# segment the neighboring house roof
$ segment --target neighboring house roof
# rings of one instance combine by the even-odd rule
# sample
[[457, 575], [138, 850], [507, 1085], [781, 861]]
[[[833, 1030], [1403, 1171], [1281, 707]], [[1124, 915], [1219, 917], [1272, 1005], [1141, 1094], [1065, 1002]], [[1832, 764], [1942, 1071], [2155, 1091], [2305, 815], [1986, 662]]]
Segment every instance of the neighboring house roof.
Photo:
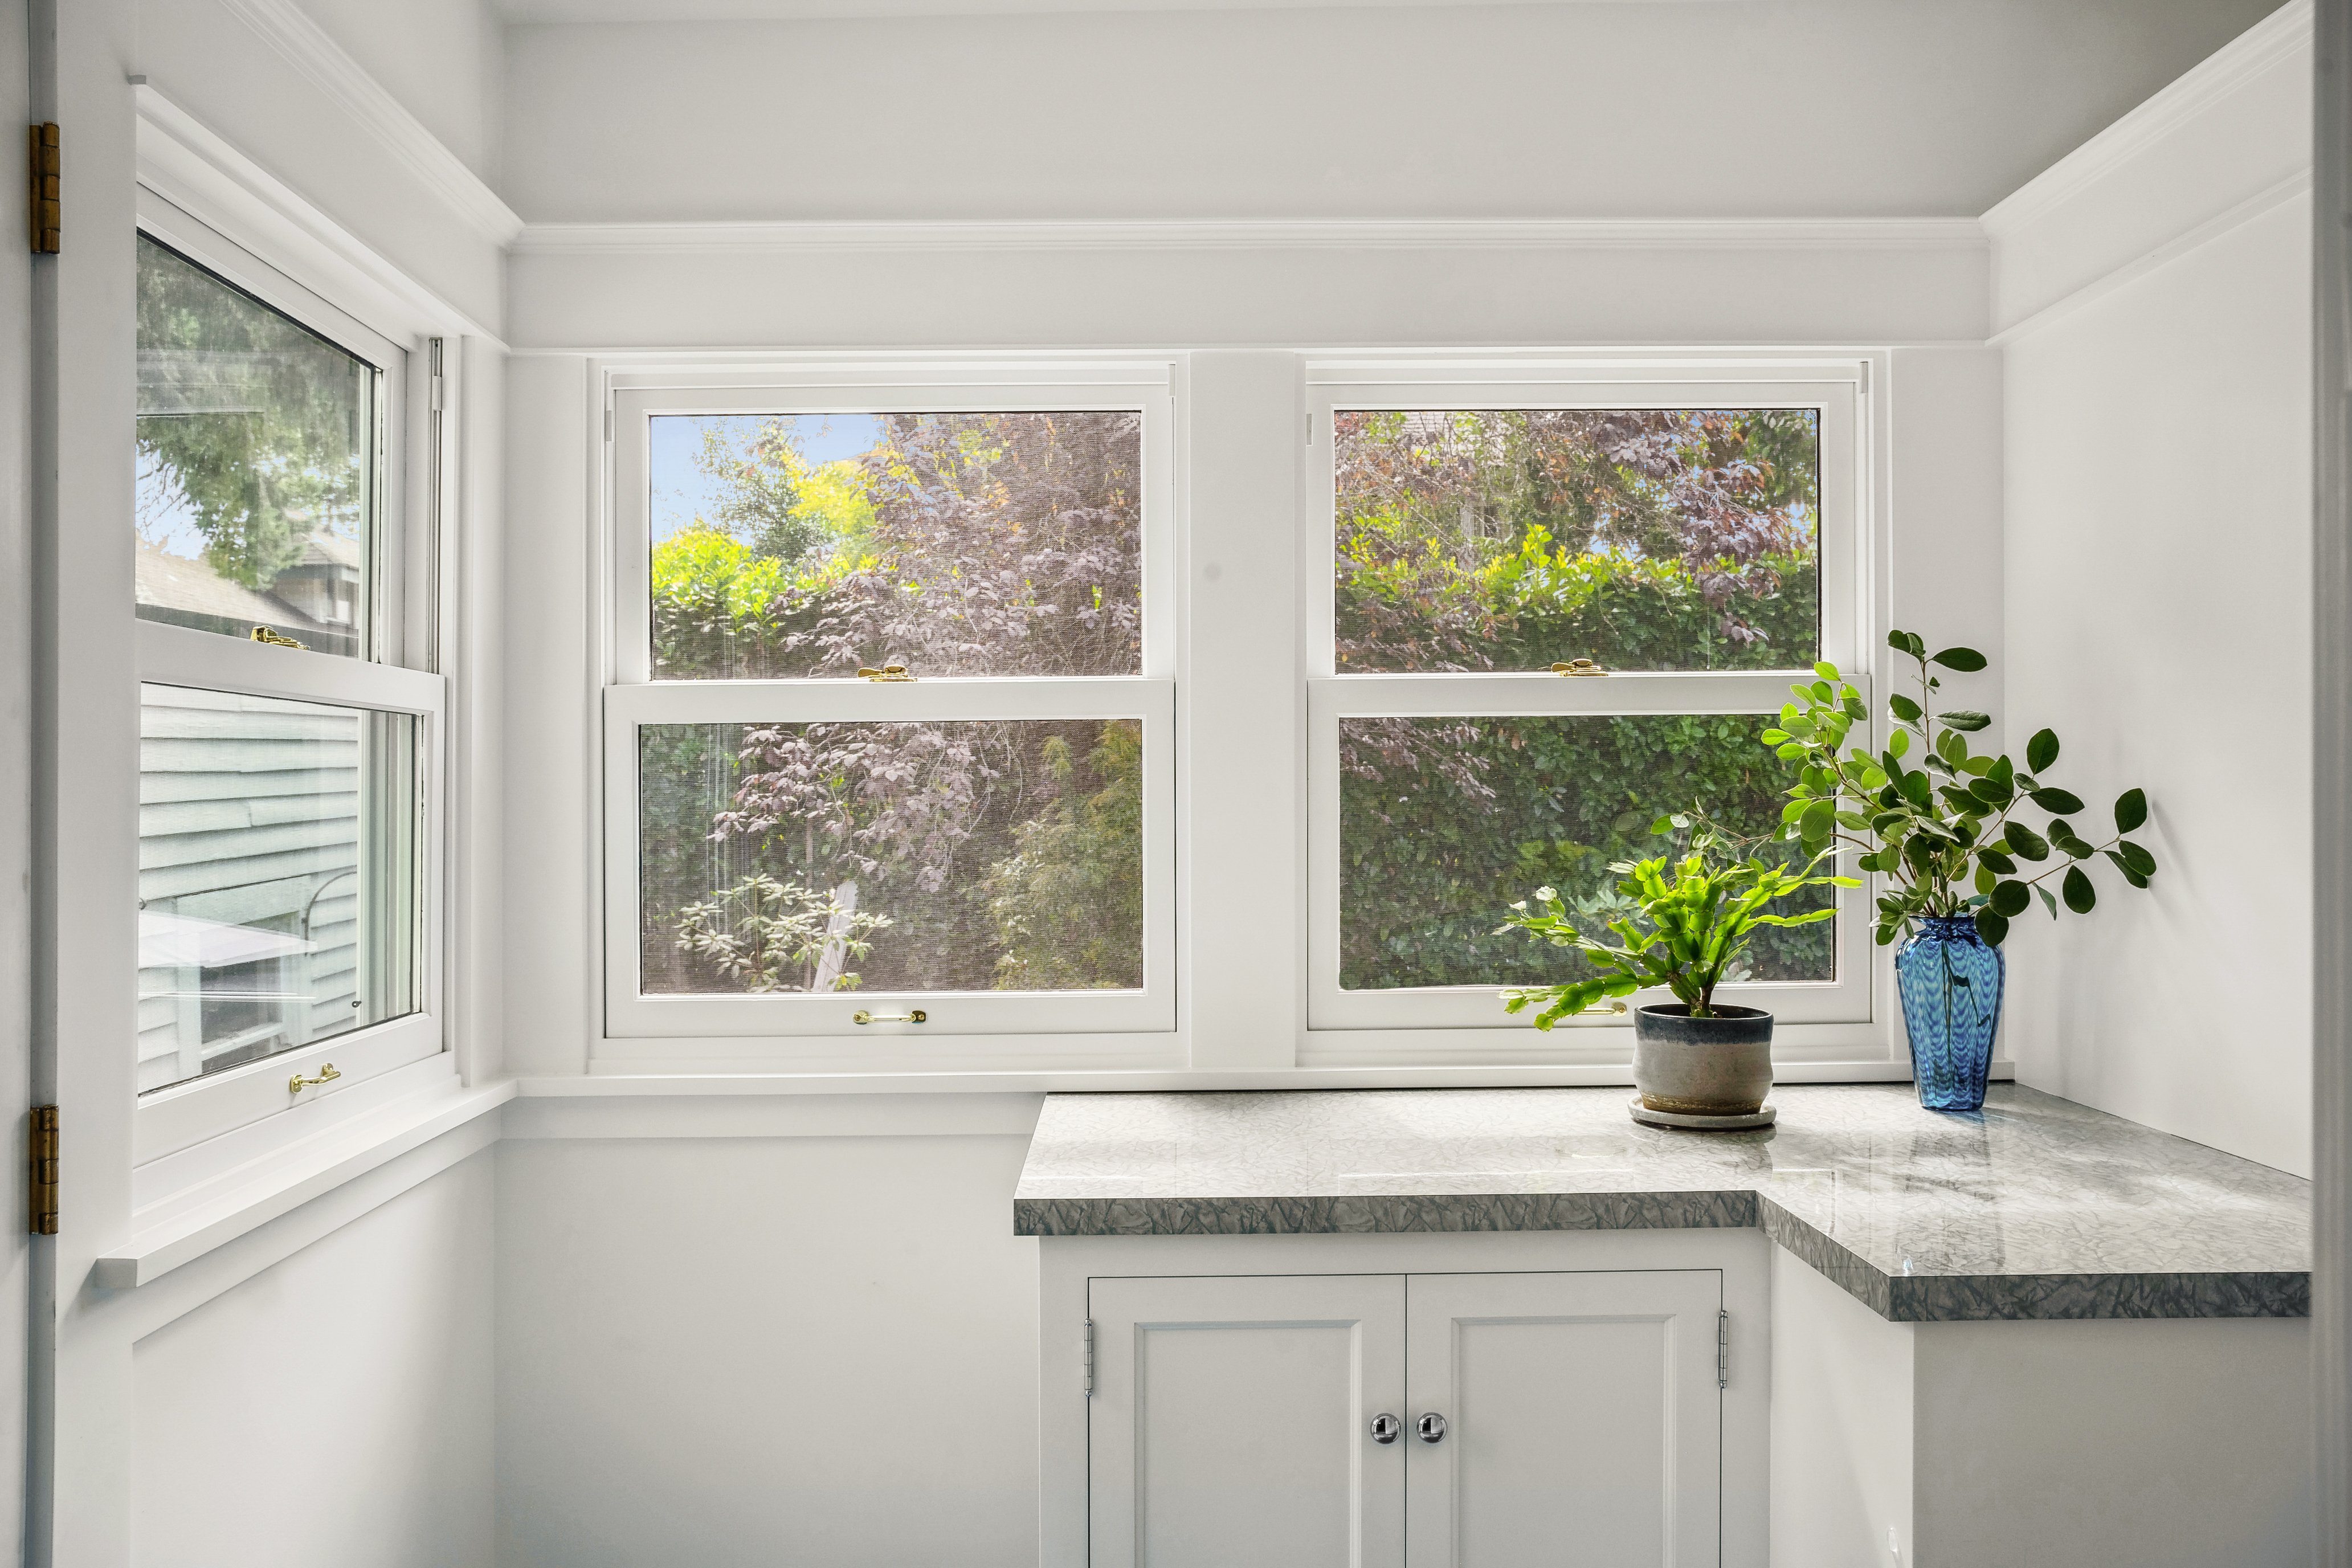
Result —
[[203, 563], [177, 557], [142, 541], [138, 544], [135, 576], [137, 603], [185, 612], [219, 616], [231, 620], [325, 632], [334, 630], [309, 617], [282, 600], [219, 576]]
[[319, 531], [309, 535], [303, 552], [295, 563], [297, 567], [329, 565], [357, 571], [362, 567], [362, 553], [359, 542], [325, 531]]

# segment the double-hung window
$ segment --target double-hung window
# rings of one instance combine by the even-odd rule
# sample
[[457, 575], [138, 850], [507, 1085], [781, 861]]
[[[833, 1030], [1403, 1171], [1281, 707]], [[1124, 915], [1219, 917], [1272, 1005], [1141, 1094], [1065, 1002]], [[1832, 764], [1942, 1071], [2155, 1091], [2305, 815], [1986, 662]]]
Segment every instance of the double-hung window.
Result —
[[134, 575], [140, 743], [136, 1075], [140, 1157], [152, 1158], [298, 1102], [316, 1079], [356, 1081], [440, 1052], [437, 896], [445, 680], [428, 670], [431, 603], [430, 526], [408, 522], [409, 353], [169, 203], [142, 192], [137, 247], [137, 389]]
[[1167, 365], [813, 366], [760, 372], [610, 373], [613, 620], [604, 715], [606, 923], [605, 1030], [642, 1056], [757, 1056], [893, 1067], [932, 1058], [999, 1060], [1005, 1034], [1036, 1037], [1027, 1053], [1066, 1061], [1173, 1025], [1172, 628], [1167, 609], [1171, 403]]
[[[1856, 669], [1860, 600], [1856, 379], [1798, 380], [1773, 367], [1488, 367], [1478, 369], [1321, 363], [1309, 369], [1309, 1039], [1304, 1060], [1622, 1057], [1622, 1033], [1536, 1035], [1499, 1005], [1498, 990], [1589, 973], [1575, 954], [1498, 928], [1509, 905], [1547, 886], [1595, 923], [1610, 919], [1620, 898], [1612, 864], [1662, 852], [1654, 823], [1693, 807], [1778, 856], [1785, 770], [1758, 736], [1817, 659]], [[1736, 1000], [1772, 1009], [1790, 1046], [1850, 1053], [1871, 1013], [1868, 921], [1844, 908], [1836, 921], [1760, 933], [1737, 979]], [[1622, 1028], [1623, 1016], [1606, 1012], [1571, 1023]]]

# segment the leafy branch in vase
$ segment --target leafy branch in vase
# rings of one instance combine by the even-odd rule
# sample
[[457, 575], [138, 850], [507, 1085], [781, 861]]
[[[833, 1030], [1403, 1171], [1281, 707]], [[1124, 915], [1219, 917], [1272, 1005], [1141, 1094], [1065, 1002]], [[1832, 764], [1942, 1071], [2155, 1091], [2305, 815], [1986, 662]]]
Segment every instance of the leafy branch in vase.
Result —
[[[2023, 770], [2007, 755], [1972, 752], [1967, 737], [1991, 723], [1982, 711], [1937, 709], [1942, 682], [1934, 668], [1970, 674], [1988, 666], [1980, 652], [1958, 646], [1930, 655], [1918, 634], [1897, 630], [1889, 634], [1889, 647], [1917, 664], [1917, 697], [1891, 693], [1886, 707], [1894, 721], [1885, 748], [1874, 757], [1861, 744], [1840, 751], [1857, 725], [1867, 737], [1868, 707], [1833, 664], [1823, 662], [1762, 737], [1798, 774], [1783, 813], [1784, 834], [1812, 856], [1837, 846], [1859, 849], [1858, 868], [1883, 876], [1874, 939], [1886, 946], [1920, 919], [1971, 917], [1982, 940], [1996, 946], [2037, 896], [2055, 920], [2060, 903], [2078, 914], [2091, 911], [2098, 896], [2086, 867], [2105, 858], [2133, 888], [2146, 888], [2158, 867], [2154, 855], [2126, 837], [2147, 820], [2147, 796], [2139, 787], [2125, 791], [2113, 805], [2114, 835], [2093, 843], [2074, 826], [2086, 805], [2074, 794], [2042, 781], [2060, 754], [2060, 740], [2045, 727], [2028, 741]], [[2039, 830], [2013, 815], [2028, 804], [2051, 816]], [[1906, 765], [1916, 746], [1917, 767]]]

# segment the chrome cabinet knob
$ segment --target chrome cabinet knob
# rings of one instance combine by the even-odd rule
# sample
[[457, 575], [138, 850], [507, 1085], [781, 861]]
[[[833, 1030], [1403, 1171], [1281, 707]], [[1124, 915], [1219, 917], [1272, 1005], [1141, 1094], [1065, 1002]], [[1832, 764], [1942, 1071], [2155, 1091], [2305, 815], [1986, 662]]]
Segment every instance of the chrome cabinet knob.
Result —
[[1423, 1442], [1433, 1445], [1442, 1441], [1445, 1436], [1448, 1428], [1446, 1420], [1442, 1415], [1433, 1412], [1423, 1415], [1416, 1423], [1416, 1434]]
[[1396, 1442], [1402, 1432], [1402, 1423], [1395, 1415], [1383, 1413], [1373, 1417], [1370, 1425], [1370, 1434], [1375, 1442], [1384, 1446]]

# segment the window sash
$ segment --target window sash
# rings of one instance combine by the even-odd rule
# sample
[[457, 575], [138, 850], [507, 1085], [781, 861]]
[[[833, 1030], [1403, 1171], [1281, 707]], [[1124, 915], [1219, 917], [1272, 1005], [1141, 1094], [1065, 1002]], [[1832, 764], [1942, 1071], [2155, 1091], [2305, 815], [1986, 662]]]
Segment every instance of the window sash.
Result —
[[[1340, 721], [1366, 717], [1566, 717], [1779, 712], [1793, 681], [1786, 672], [1707, 672], [1569, 679], [1548, 674], [1358, 676], [1318, 679], [1308, 682], [1309, 1030], [1513, 1030], [1532, 1036], [1524, 1016], [1506, 1015], [1497, 1000], [1501, 986], [1343, 990], [1339, 984], [1341, 789], [1338, 763]], [[1788, 1024], [1864, 1024], [1871, 1019], [1872, 957], [1866, 889], [1840, 890], [1836, 944], [1838, 978], [1832, 982], [1726, 986], [1727, 1000], [1768, 1008]], [[1622, 1016], [1590, 1016], [1562, 1022], [1561, 1028], [1624, 1030]], [[1664, 993], [1643, 992], [1629, 1006], [1668, 999]], [[1853, 875], [1851, 854], [1840, 856], [1840, 870]], [[1859, 676], [1853, 682], [1868, 701], [1870, 682]]]
[[[801, 1039], [831, 1037], [820, 1050], [836, 1050], [844, 1035], [922, 1047], [939, 1037], [1146, 1034], [1174, 1028], [1174, 682], [1145, 677], [947, 679], [900, 683], [822, 680], [646, 683], [606, 688], [604, 716], [605, 1035], [614, 1038]], [[822, 994], [646, 995], [638, 991], [640, 910], [639, 729], [645, 725], [1139, 718], [1145, 762], [1143, 803], [1144, 985], [1139, 992], [901, 993], [869, 990]], [[929, 1016], [923, 1025], [855, 1023], [856, 1011], [903, 1013], [918, 1006]]]
[[[1832, 367], [1759, 361], [1707, 365], [1702, 378], [1686, 364], [1320, 363], [1308, 368], [1307, 498], [1310, 542], [1305, 595], [1308, 726], [1307, 1034], [1301, 1066], [1574, 1058], [1619, 1063], [1631, 1058], [1630, 1030], [1622, 1016], [1602, 1015], [1567, 1020], [1548, 1037], [1500, 1007], [1500, 986], [1346, 991], [1339, 986], [1339, 723], [1343, 718], [1777, 713], [1805, 667], [1774, 671], [1612, 672], [1604, 678], [1566, 679], [1546, 672], [1339, 673], [1335, 655], [1337, 500], [1333, 413], [1340, 410], [1812, 407], [1821, 410], [1821, 658], [1836, 662], [1870, 700], [1869, 662], [1861, 645], [1869, 572], [1859, 502], [1863, 490], [1858, 365], [1851, 360]], [[1847, 1059], [1886, 1051], [1871, 1022], [1886, 1009], [1866, 918], [1874, 889], [1840, 890], [1835, 982], [1728, 986], [1741, 1004], [1769, 1008], [1782, 1025], [1783, 1056]], [[1663, 991], [1628, 998], [1631, 1006], [1667, 998]], [[1853, 875], [1850, 852], [1837, 868]]]
[[293, 1106], [287, 1081], [292, 1075], [312, 1076], [331, 1061], [349, 1086], [443, 1051], [444, 982], [440, 910], [446, 881], [446, 678], [327, 653], [268, 647], [163, 623], [137, 621], [134, 638], [141, 682], [410, 714], [419, 720], [419, 786], [424, 796], [419, 850], [423, 924], [419, 1007], [414, 1013], [138, 1096], [133, 1121], [134, 1161], [144, 1163]]
[[607, 679], [621, 685], [651, 682], [650, 421], [659, 416], [870, 414], [917, 412], [1138, 412], [1142, 416], [1141, 486], [1142, 676], [1173, 677], [1176, 644], [1172, 585], [1174, 554], [1170, 500], [1172, 467], [1171, 405], [1168, 366], [1105, 365], [1086, 379], [1083, 367], [985, 367], [808, 368], [796, 374], [770, 372], [695, 384], [626, 384], [610, 394], [612, 513]]
[[1337, 411], [1418, 409], [1490, 410], [1812, 407], [1821, 410], [1820, 532], [1821, 649], [1817, 657], [1847, 668], [1868, 668], [1861, 643], [1867, 576], [1864, 533], [1856, 522], [1862, 475], [1856, 438], [1859, 391], [1853, 380], [1793, 381], [1778, 366], [1757, 366], [1750, 380], [1728, 367], [1721, 379], [1633, 378], [1623, 366], [1597, 366], [1580, 379], [1558, 366], [1529, 370], [1529, 380], [1454, 380], [1440, 368], [1424, 372], [1425, 379], [1405, 379], [1403, 368], [1391, 365], [1361, 374], [1335, 366], [1310, 368], [1307, 486], [1310, 543], [1304, 626], [1309, 676], [1336, 675], [1336, 472], [1333, 414]]

